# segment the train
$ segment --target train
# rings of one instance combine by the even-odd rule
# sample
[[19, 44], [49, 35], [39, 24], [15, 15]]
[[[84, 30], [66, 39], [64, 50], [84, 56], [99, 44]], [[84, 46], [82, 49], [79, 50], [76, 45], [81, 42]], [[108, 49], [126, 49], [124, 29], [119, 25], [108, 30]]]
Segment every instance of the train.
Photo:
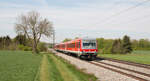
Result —
[[93, 60], [96, 58], [98, 51], [97, 47], [97, 43], [96, 39], [92, 38], [79, 38], [74, 40], [73, 40], [62, 43], [56, 44], [54, 47], [55, 50], [61, 52], [65, 53], [66, 54], [71, 54], [75, 55], [80, 58], [84, 59], [88, 59]]

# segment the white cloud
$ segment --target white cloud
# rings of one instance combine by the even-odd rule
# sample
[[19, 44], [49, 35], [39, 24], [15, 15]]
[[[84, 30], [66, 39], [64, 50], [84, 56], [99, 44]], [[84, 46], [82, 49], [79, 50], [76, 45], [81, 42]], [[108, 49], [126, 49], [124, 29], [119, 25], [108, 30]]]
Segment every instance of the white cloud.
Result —
[[[108, 20], [104, 21], [106, 18], [120, 11], [132, 6], [131, 4], [117, 5], [115, 7], [114, 3], [110, 3], [101, 5], [98, 5], [101, 3], [82, 3], [81, 5], [79, 2], [77, 7], [56, 7], [48, 5], [47, 1], [45, 0], [38, 0], [38, 2], [42, 4], [40, 6], [34, 5], [29, 5], [23, 4], [25, 5], [19, 4], [14, 4], [9, 3], [4, 5], [9, 5], [17, 8], [14, 8], [0, 9], [1, 13], [0, 14], [0, 31], [6, 30], [5, 31], [9, 30], [15, 36], [14, 31], [12, 28], [14, 22], [17, 15], [22, 14], [20, 13], [25, 13], [31, 10], [36, 10], [42, 14], [40, 15], [47, 18], [54, 23], [54, 26], [56, 30], [56, 34], [58, 41], [58, 42], [63, 39], [67, 37], [70, 38], [77, 36], [87, 36], [102, 37], [111, 38], [116, 37], [114, 38], [120, 37], [126, 34], [130, 34], [133, 38], [146, 37], [148, 38], [150, 27], [149, 29], [150, 23], [147, 21], [150, 21], [150, 17], [149, 15], [150, 11], [150, 7], [149, 7], [142, 5], [142, 6], [127, 12], [121, 14], [117, 16], [113, 17]], [[140, 0], [129, 0], [132, 1], [136, 1], [138, 2]], [[3, 26], [7, 27], [5, 29], [1, 28], [2, 26], [5, 27]], [[114, 6], [111, 9], [110, 6]], [[4, 35], [1, 32], [0, 35]], [[141, 33], [146, 33], [144, 34], [139, 34]], [[43, 39], [43, 40], [48, 41], [48, 40]], [[117, 3], [118, 0], [116, 0]]]

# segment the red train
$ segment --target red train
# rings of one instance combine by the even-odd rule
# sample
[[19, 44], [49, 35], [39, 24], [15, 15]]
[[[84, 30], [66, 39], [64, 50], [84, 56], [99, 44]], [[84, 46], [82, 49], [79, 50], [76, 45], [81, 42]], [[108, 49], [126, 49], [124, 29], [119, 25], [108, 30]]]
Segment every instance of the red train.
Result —
[[97, 55], [98, 50], [97, 47], [97, 43], [96, 39], [82, 38], [78, 38], [80, 39], [77, 39], [70, 41], [62, 43], [55, 45], [55, 50], [70, 54], [73, 54], [81, 58], [95, 59]]

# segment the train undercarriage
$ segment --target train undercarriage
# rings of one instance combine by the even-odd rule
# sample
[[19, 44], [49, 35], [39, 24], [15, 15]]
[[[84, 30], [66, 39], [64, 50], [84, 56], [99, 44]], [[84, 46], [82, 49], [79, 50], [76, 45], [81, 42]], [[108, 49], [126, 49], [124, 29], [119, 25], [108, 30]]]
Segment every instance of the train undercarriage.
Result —
[[82, 54], [69, 52], [58, 50], [56, 50], [56, 51], [67, 54], [68, 55], [70, 55], [84, 60], [95, 60], [97, 56], [97, 53], [80, 53]]

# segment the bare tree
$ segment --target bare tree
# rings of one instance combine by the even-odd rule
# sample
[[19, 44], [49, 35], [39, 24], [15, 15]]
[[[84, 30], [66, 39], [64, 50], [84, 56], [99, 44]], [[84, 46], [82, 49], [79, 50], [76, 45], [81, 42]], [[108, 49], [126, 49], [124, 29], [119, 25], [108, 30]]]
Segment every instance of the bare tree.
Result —
[[40, 16], [38, 12], [34, 11], [32, 11], [26, 14], [27, 15], [22, 15], [17, 18], [18, 21], [17, 22], [15, 25], [15, 29], [16, 33], [26, 35], [27, 38], [32, 41], [33, 51], [34, 53], [38, 53], [37, 47], [40, 40], [42, 36], [50, 37], [52, 35], [53, 31], [52, 23], [48, 20], [45, 18], [44, 19]]

